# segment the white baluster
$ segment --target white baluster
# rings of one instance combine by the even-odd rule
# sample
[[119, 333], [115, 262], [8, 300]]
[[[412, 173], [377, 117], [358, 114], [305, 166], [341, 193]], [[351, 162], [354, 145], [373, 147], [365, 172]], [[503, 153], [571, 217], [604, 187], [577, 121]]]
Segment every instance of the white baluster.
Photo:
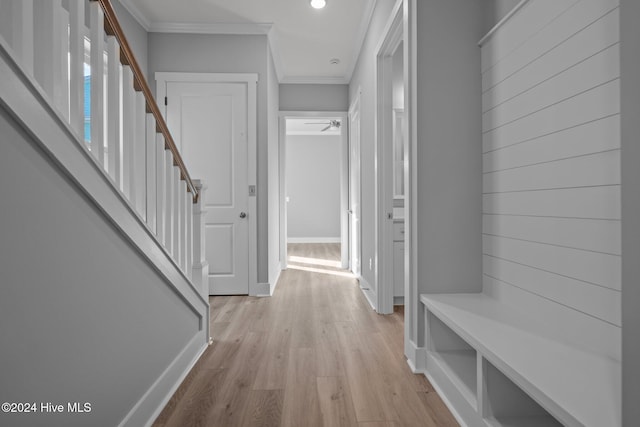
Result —
[[123, 192], [130, 202], [135, 206], [134, 163], [135, 122], [135, 92], [133, 86], [133, 74], [130, 66], [122, 66], [122, 120], [123, 136], [122, 140], [123, 170]]
[[135, 155], [134, 159], [135, 187], [136, 198], [134, 204], [139, 215], [146, 221], [146, 114], [146, 104], [143, 92], [135, 91], [135, 128], [134, 151]]
[[205, 244], [205, 225], [206, 211], [204, 207], [206, 187], [202, 181], [198, 180], [194, 180], [194, 184], [199, 194], [198, 202], [193, 207], [193, 270], [192, 279], [196, 288], [201, 290], [203, 297], [208, 298], [209, 293], [208, 280], [208, 273], [209, 265], [206, 259]]
[[156, 121], [152, 114], [146, 114], [146, 172], [146, 221], [153, 233], [157, 234], [156, 209], [156, 134]]
[[35, 49], [34, 22], [34, 0], [14, 0], [11, 2], [11, 45], [22, 65], [29, 74], [34, 75], [34, 53]]
[[186, 260], [187, 256], [187, 221], [186, 217], [188, 200], [188, 195], [186, 181], [181, 179], [180, 184], [180, 218], [181, 216], [180, 225], [180, 255], [179, 264], [181, 268], [185, 273], [188, 268]]
[[175, 188], [174, 179], [174, 173], [173, 156], [170, 150], [165, 150], [165, 172], [166, 176], [165, 181], [166, 190], [165, 207], [165, 247], [169, 253], [174, 254], [174, 232], [173, 234], [174, 226], [174, 206], [175, 202], [174, 193]]
[[84, 33], [85, 23], [85, 0], [69, 0], [69, 19], [70, 31], [69, 35], [70, 57], [70, 124], [84, 142], [84, 45], [85, 37]]
[[104, 165], [104, 128], [105, 124], [104, 115], [104, 53], [105, 49], [104, 42], [104, 17], [102, 9], [98, 2], [90, 2], [90, 33], [91, 49], [90, 53], [91, 69], [91, 150], [95, 157], [101, 165]]
[[62, 59], [60, 56], [59, 20], [60, 16], [59, 10], [62, 6], [60, 0], [35, 0], [33, 13], [34, 11], [34, 76], [40, 85], [54, 103], [60, 98], [59, 94], [62, 89], [55, 84], [59, 81], [60, 62]]
[[173, 166], [173, 187], [174, 185], [173, 194], [173, 221], [174, 223], [173, 228], [174, 232], [173, 237], [173, 258], [180, 266], [180, 260], [181, 254], [180, 250], [181, 244], [180, 234], [181, 226], [180, 228], [181, 216], [181, 206], [183, 199], [181, 196], [180, 173], [178, 166]]
[[[192, 278], [193, 254], [193, 195], [190, 191], [186, 193], [185, 206], [186, 208], [185, 215], [186, 230], [185, 234], [186, 238], [185, 245], [186, 249], [185, 260], [185, 272], [190, 281]], [[186, 190], [186, 183], [185, 188]]]
[[107, 103], [108, 101], [107, 114], [108, 173], [114, 181], [117, 187], [122, 191], [122, 135], [121, 118], [122, 88], [122, 68], [120, 62], [120, 46], [114, 35], [107, 38], [108, 65]]
[[164, 136], [160, 133], [156, 133], [156, 188], [157, 192], [156, 203], [157, 209], [156, 207], [157, 216], [156, 220], [157, 226], [157, 236], [162, 245], [166, 245], [165, 237], [166, 233], [166, 193], [167, 189], [166, 184], [166, 171], [165, 148]]

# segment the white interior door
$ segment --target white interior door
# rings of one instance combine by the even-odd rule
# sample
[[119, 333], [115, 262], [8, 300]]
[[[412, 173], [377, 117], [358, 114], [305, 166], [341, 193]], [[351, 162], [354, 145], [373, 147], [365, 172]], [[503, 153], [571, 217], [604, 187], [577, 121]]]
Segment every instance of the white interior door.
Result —
[[359, 277], [361, 273], [361, 253], [360, 246], [361, 242], [360, 229], [360, 200], [361, 196], [360, 145], [360, 127], [359, 94], [349, 111], [349, 211], [349, 243], [350, 267], [355, 276]]
[[205, 226], [206, 257], [209, 263], [209, 294], [214, 295], [249, 294], [249, 254], [248, 187], [247, 84], [237, 83], [183, 82], [167, 82], [167, 123], [192, 177], [203, 179], [207, 187], [205, 206], [207, 211]]

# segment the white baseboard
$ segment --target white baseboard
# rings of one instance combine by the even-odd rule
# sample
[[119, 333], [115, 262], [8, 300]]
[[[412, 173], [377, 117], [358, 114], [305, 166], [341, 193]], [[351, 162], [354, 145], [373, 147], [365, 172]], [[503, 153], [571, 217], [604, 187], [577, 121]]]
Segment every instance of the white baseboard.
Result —
[[[447, 380], [441, 381], [437, 378], [441, 373], [439, 370], [433, 373], [428, 371], [424, 372], [424, 374], [435, 390], [461, 427], [486, 427], [486, 424], [478, 414], [476, 410], [470, 406], [468, 402], [461, 396], [456, 398], [458, 405], [454, 405], [451, 400], [456, 392], [455, 387], [445, 384]], [[449, 389], [450, 393], [446, 393], [445, 389]]]
[[[439, 380], [440, 376], [440, 372], [434, 367], [434, 372], [430, 372], [427, 368], [427, 353], [426, 348], [417, 346], [412, 340], [405, 344], [405, 355], [407, 358], [407, 363], [413, 374], [423, 374], [429, 381], [459, 424], [463, 427], [471, 427], [467, 422], [469, 416], [463, 417], [454, 404], [450, 400], [451, 394], [446, 393], [447, 387], [443, 387]], [[471, 417], [472, 421], [471, 426], [480, 426], [484, 427], [484, 423], [480, 424], [474, 423], [478, 420]], [[463, 403], [468, 405], [465, 401]]]
[[269, 283], [258, 283], [250, 285], [249, 290], [249, 296], [257, 296], [255, 297], [270, 296], [271, 294], [271, 288]]
[[[120, 425], [120, 427], [142, 425], [142, 417], [149, 412], [148, 405], [154, 405], [155, 409], [144, 425], [149, 426], [153, 424], [173, 395], [193, 368], [208, 346], [208, 342], [202, 342], [204, 338], [203, 334], [199, 333], [193, 337], [189, 344], [187, 344], [183, 350], [172, 362], [129, 413], [125, 418]], [[159, 400], [160, 404], [155, 406]]]
[[281, 263], [278, 263], [276, 268], [272, 269], [275, 271], [275, 277], [270, 277], [269, 283], [260, 283], [255, 287], [253, 289], [250, 294], [251, 296], [264, 297], [269, 297], [273, 295], [277, 286], [282, 269]]
[[269, 296], [272, 296], [279, 281], [280, 276], [283, 269], [281, 263], [279, 263], [276, 275], [276, 277], [270, 280], [270, 291]]
[[360, 286], [360, 288], [371, 307], [375, 310], [377, 310], [377, 294], [372, 288], [364, 277], [360, 276], [358, 279]]
[[250, 285], [249, 296], [264, 297], [268, 297], [272, 296], [275, 291], [282, 269], [281, 263], [278, 263], [276, 268], [272, 269], [275, 271], [275, 277], [270, 277], [268, 283], [258, 283], [254, 285]]
[[[464, 411], [471, 413], [463, 417], [456, 406], [450, 400], [451, 394], [446, 393], [445, 389], [439, 380], [440, 372], [435, 371], [436, 367], [433, 367], [435, 372], [430, 372], [427, 368], [427, 355], [426, 348], [417, 346], [413, 341], [409, 341], [405, 346], [405, 355], [407, 358], [407, 363], [414, 374], [421, 374], [425, 375], [445, 404], [459, 424], [463, 427], [478, 426], [484, 427], [484, 423], [477, 424], [478, 419], [473, 417], [475, 411]], [[467, 404], [466, 401], [461, 404]], [[471, 424], [466, 422], [470, 420]]]
[[413, 341], [409, 341], [409, 342], [405, 344], [405, 355], [407, 358], [407, 363], [410, 367], [413, 373], [426, 373], [426, 349], [422, 347], [418, 347]]
[[287, 240], [288, 243], [341, 243], [341, 237], [288, 237]]

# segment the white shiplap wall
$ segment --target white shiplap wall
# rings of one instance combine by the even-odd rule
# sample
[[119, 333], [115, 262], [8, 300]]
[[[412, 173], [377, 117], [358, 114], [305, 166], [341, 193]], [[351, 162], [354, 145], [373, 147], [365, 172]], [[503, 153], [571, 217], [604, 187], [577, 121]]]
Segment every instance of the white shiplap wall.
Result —
[[620, 88], [619, 14], [618, 0], [531, 0], [525, 3], [502, 25], [482, 42], [483, 130], [483, 253], [484, 291], [512, 302], [525, 303], [575, 336], [574, 324], [585, 335], [581, 339], [618, 358], [621, 319], [620, 236]]

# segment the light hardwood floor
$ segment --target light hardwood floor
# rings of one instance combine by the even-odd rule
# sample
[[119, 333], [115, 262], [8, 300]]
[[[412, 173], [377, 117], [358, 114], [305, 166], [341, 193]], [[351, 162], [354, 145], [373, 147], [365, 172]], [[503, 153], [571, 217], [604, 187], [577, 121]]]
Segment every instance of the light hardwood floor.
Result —
[[269, 298], [239, 296], [211, 297], [211, 328], [214, 344], [209, 347], [155, 422], [156, 427], [181, 426], [284, 426], [291, 427], [324, 426], [397, 427], [404, 426], [450, 427], [458, 425], [425, 376], [412, 374], [403, 355], [403, 311], [400, 306], [393, 315], [378, 316], [365, 300], [355, 280], [339, 267], [339, 244], [289, 244], [289, 269], [282, 272], [275, 294]]

